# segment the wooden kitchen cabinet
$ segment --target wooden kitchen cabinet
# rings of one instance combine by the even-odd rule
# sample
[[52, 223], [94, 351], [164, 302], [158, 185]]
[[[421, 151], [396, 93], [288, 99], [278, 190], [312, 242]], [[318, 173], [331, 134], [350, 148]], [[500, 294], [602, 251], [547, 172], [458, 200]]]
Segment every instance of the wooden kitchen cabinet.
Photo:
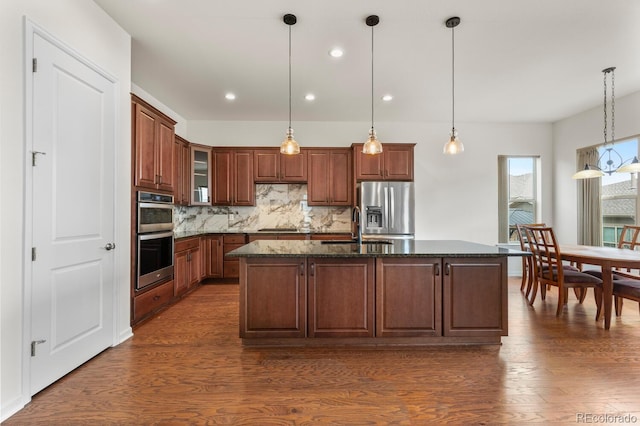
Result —
[[480, 337], [507, 335], [508, 326], [507, 303], [507, 262], [506, 258], [443, 258], [443, 335], [455, 337], [462, 336], [467, 337], [476, 336]]
[[374, 337], [374, 285], [375, 267], [374, 258], [345, 259], [335, 258], [309, 258], [307, 262], [308, 288], [308, 337]]
[[211, 205], [212, 195], [212, 147], [192, 144], [190, 146], [190, 168], [191, 172], [190, 181], [190, 205]]
[[[245, 234], [225, 234], [223, 237], [223, 255], [247, 243]], [[223, 264], [223, 278], [239, 278], [239, 258], [230, 258], [224, 257]]]
[[212, 152], [212, 158], [213, 172], [215, 179], [213, 186], [213, 194], [212, 203], [215, 205], [234, 206], [255, 206], [255, 185], [253, 175], [253, 150], [226, 148], [214, 148]]
[[395, 336], [399, 337], [441, 336], [442, 324], [441, 258], [383, 258], [376, 259], [376, 337], [383, 337]]
[[248, 287], [240, 286], [240, 310], [243, 314], [240, 318], [240, 338], [253, 337], [305, 337], [307, 328], [307, 297], [306, 262], [304, 258], [283, 258], [281, 259], [243, 259], [243, 274]]
[[357, 181], [369, 180], [374, 181], [386, 180], [401, 181], [414, 181], [414, 148], [415, 144], [395, 144], [387, 143], [383, 145], [383, 153], [378, 155], [362, 154], [362, 148], [363, 144], [352, 144], [354, 158], [355, 160], [355, 176]]
[[134, 186], [138, 188], [168, 192], [174, 192], [175, 180], [175, 168], [174, 127], [176, 122], [136, 96], [132, 94], [132, 128], [133, 138]]
[[190, 145], [188, 141], [175, 134], [174, 150], [175, 162], [175, 181], [174, 204], [186, 206], [190, 204], [191, 181], [190, 166], [191, 162], [190, 149]]
[[308, 150], [308, 205], [341, 206], [351, 206], [353, 201], [352, 160], [352, 151], [348, 148], [317, 148]]
[[201, 238], [202, 261], [201, 270], [201, 274], [202, 278], [223, 278], [223, 235], [207, 235], [202, 237]]
[[174, 249], [175, 253], [174, 262], [174, 296], [178, 296], [184, 293], [199, 283], [201, 277], [200, 256], [200, 238], [189, 238], [176, 241]]
[[133, 304], [132, 325], [137, 323], [163, 308], [174, 298], [174, 281], [167, 281], [133, 298]]
[[253, 175], [255, 183], [264, 183], [277, 182], [284, 183], [307, 182], [307, 150], [303, 148], [299, 154], [293, 155], [281, 154], [278, 148], [266, 148], [264, 149], [254, 149], [254, 171]]

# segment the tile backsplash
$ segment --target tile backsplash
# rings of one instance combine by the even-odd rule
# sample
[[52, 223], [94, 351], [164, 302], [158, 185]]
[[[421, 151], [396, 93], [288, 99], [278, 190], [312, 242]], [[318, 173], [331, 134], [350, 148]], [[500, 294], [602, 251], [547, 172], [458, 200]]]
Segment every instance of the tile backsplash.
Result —
[[215, 232], [230, 231], [245, 232], [256, 231], [263, 228], [295, 228], [299, 230], [307, 230], [319, 232], [351, 232], [351, 207], [314, 207], [307, 206], [307, 184], [256, 184], [256, 206], [247, 207], [241, 206], [174, 206], [174, 228], [176, 232]]

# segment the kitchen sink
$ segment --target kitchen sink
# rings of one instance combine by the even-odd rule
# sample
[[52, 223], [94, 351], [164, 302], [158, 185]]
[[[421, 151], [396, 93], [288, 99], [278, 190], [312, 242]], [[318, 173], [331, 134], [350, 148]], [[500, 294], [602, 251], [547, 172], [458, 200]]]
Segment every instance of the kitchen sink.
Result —
[[[320, 244], [357, 244], [357, 241], [353, 240], [324, 240], [320, 242], [322, 243]], [[391, 241], [385, 240], [364, 240], [361, 244], [368, 245], [373, 245], [378, 244], [391, 245], [392, 243]]]

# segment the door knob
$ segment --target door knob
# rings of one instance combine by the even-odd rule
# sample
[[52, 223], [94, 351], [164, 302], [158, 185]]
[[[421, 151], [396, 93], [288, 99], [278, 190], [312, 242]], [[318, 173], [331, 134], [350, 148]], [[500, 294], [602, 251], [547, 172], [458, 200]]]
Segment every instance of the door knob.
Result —
[[116, 245], [113, 243], [107, 243], [104, 248], [108, 251], [115, 249]]

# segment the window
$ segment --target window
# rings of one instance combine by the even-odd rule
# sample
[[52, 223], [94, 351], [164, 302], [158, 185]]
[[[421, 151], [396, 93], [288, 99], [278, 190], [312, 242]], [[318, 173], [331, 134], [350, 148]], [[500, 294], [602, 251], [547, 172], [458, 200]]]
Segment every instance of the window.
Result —
[[[610, 175], [606, 174], [601, 179], [601, 190], [602, 238], [603, 246], [617, 246], [622, 228], [626, 224], [635, 225], [637, 221], [637, 209], [638, 198], [637, 173], [614, 173]], [[638, 154], [638, 138], [633, 138], [616, 142], [613, 148], [624, 159], [628, 162]], [[598, 146], [598, 153], [601, 157], [604, 152], [603, 162], [607, 157], [604, 146]]]
[[535, 156], [498, 156], [499, 180], [499, 243], [509, 243], [518, 241], [516, 229], [516, 224], [536, 223], [540, 221], [539, 157]]

